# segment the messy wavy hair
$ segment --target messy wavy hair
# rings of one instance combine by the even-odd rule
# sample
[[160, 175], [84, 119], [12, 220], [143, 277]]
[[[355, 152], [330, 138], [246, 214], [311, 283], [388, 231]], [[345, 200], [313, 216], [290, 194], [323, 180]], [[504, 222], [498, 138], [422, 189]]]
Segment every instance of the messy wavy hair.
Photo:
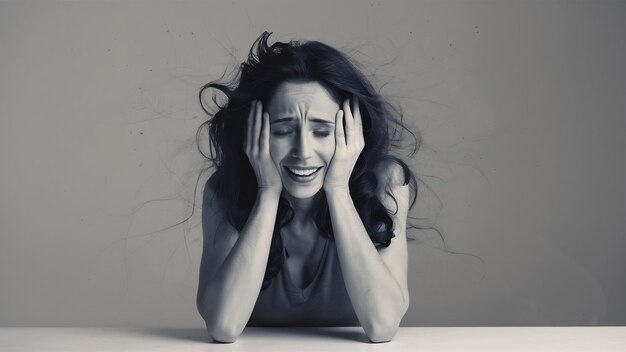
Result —
[[[349, 189], [357, 211], [372, 242], [377, 246], [387, 247], [394, 237], [392, 215], [398, 209], [387, 209], [378, 197], [379, 181], [375, 172], [377, 168], [391, 161], [401, 166], [404, 174], [404, 184], [410, 184], [412, 208], [417, 195], [417, 183], [415, 175], [402, 160], [390, 154], [399, 144], [403, 131], [409, 132], [414, 141], [413, 154], [419, 149], [420, 138], [402, 125], [402, 113], [396, 109], [377, 92], [362, 72], [341, 52], [319, 41], [301, 41], [278, 42], [268, 45], [268, 39], [271, 33], [264, 32], [253, 44], [246, 61], [241, 64], [234, 79], [227, 81], [213, 81], [203, 86], [199, 94], [202, 107], [210, 118], [199, 127], [197, 136], [200, 151], [212, 164], [215, 170], [205, 187], [211, 187], [232, 226], [241, 232], [249, 216], [257, 196], [257, 179], [243, 147], [246, 121], [251, 101], [259, 98], [266, 106], [278, 86], [285, 82], [318, 82], [327, 89], [338, 102], [356, 95], [360, 105], [365, 145], [356, 163], [349, 181]], [[285, 197], [280, 198], [270, 251], [262, 289], [268, 287], [272, 278], [281, 270], [283, 246], [279, 230], [293, 219], [293, 209]], [[333, 231], [326, 197], [323, 193], [313, 221], [326, 237], [333, 237]], [[223, 93], [221, 100], [218, 94], [212, 94], [214, 107], [211, 112], [205, 105], [202, 97], [209, 88]], [[200, 139], [204, 131], [208, 131], [208, 155], [202, 151]]]

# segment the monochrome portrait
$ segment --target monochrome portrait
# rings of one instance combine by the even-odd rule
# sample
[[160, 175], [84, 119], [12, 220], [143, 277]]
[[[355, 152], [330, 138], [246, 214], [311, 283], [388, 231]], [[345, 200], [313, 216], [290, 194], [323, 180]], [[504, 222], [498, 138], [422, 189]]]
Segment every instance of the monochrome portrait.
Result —
[[[263, 337], [276, 341], [305, 338], [390, 346], [420, 338], [410, 327], [455, 327], [622, 326], [626, 324], [626, 258], [622, 253], [626, 243], [626, 99], [626, 6], [620, 1], [354, 1], [6, 1], [0, 5], [0, 328], [154, 329], [136, 336], [239, 347]], [[0, 332], [0, 341], [44, 342]]]

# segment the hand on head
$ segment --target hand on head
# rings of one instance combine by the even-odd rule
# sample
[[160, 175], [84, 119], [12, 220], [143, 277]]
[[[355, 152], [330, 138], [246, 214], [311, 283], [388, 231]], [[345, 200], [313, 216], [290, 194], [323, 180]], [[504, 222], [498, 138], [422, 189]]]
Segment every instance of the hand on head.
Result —
[[[358, 99], [354, 97], [351, 99], [345, 99], [343, 103], [343, 108], [338, 111], [336, 115], [335, 132], [335, 152], [324, 181], [324, 188], [326, 191], [338, 188], [348, 188], [349, 180], [355, 165], [365, 145], [363, 133], [363, 128]], [[350, 106], [350, 100], [352, 100], [352, 109]]]
[[262, 101], [254, 99], [251, 103], [249, 115], [246, 124], [246, 134], [244, 140], [244, 150], [256, 175], [259, 190], [273, 191], [279, 194], [282, 190], [282, 182], [279, 172], [276, 167], [271, 158], [269, 145], [270, 123], [269, 113], [263, 111]]

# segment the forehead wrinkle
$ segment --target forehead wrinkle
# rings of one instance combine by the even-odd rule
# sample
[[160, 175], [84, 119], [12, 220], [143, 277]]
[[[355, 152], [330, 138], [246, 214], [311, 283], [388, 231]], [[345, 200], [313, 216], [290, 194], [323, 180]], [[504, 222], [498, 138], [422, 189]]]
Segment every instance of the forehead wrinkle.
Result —
[[279, 111], [284, 114], [295, 116], [301, 116], [305, 115], [311, 108], [312, 102], [314, 99], [314, 95], [309, 93], [298, 94], [291, 92], [284, 95], [287, 99], [280, 99]]
[[339, 106], [322, 86], [316, 83], [292, 84], [287, 83], [278, 90], [270, 103], [270, 109], [272, 106], [278, 111], [273, 114], [273, 119], [292, 117], [297, 119], [306, 121], [310, 118], [319, 118], [334, 123], [335, 109], [339, 109]]

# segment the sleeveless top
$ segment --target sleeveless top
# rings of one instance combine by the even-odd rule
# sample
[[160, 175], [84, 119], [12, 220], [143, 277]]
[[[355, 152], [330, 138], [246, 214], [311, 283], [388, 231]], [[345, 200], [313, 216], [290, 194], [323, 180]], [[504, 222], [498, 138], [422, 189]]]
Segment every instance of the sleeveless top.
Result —
[[283, 265], [280, 271], [271, 281], [270, 285], [260, 292], [247, 326], [360, 326], [347, 292], [343, 278], [334, 239], [330, 238], [326, 241], [322, 256], [315, 275], [306, 288], [299, 288], [292, 280], [285, 264], [286, 255], [284, 249], [281, 257]]

